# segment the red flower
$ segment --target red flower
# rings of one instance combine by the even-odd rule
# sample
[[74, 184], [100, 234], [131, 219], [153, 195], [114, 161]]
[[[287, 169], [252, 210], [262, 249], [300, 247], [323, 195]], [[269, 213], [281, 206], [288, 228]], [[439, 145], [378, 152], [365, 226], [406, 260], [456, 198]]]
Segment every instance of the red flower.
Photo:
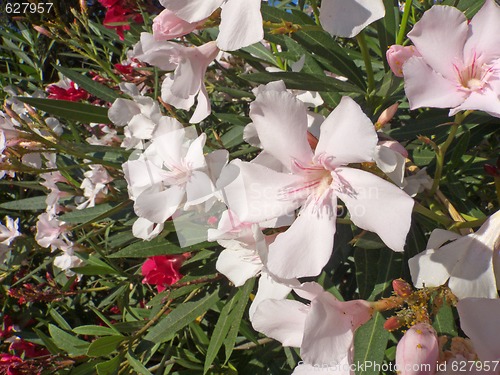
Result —
[[143, 21], [142, 15], [137, 13], [133, 10], [125, 8], [118, 4], [115, 4], [107, 10], [103, 23], [104, 26], [111, 29], [115, 28], [120, 40], [124, 40], [124, 31], [130, 29], [130, 25], [126, 24], [122, 24], [132, 20], [137, 23], [139, 23]]
[[50, 353], [48, 350], [33, 343], [26, 341], [22, 339], [17, 339], [10, 344], [9, 350], [14, 352], [21, 357], [24, 353], [24, 358], [31, 358], [49, 355]]
[[17, 375], [21, 373], [16, 370], [16, 364], [24, 363], [22, 359], [14, 355], [3, 353], [4, 354], [0, 354], [0, 371], [8, 375]]
[[88, 99], [89, 93], [82, 89], [75, 86], [74, 82], [71, 82], [68, 89], [63, 88], [54, 84], [47, 87], [49, 94], [48, 98], [51, 99], [63, 100], [76, 102], [77, 101]]
[[144, 277], [145, 278], [141, 281], [146, 284], [156, 285], [158, 292], [162, 292], [166, 287], [166, 285], [172, 285], [182, 278], [182, 275], [179, 270], [182, 264], [190, 255], [189, 252], [181, 255], [166, 255], [154, 256], [147, 259], [143, 265], [141, 270]]
[[132, 66], [130, 65], [117, 64], [119, 63], [115, 64], [114, 65], [115, 69], [119, 72], [124, 75], [132, 74], [134, 70]]

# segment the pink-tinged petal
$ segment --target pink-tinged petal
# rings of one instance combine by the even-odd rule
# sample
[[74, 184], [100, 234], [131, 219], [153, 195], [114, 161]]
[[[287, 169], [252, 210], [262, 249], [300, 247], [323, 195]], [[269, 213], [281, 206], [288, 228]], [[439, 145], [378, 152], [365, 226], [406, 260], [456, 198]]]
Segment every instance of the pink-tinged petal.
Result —
[[[225, 169], [221, 175], [221, 182], [224, 183], [222, 191], [223, 196], [228, 206], [238, 217], [243, 222], [251, 222], [256, 223], [285, 215], [290, 213], [300, 206], [301, 202], [293, 199], [287, 199], [286, 194], [284, 192], [291, 188], [302, 185], [303, 181], [301, 177], [296, 176], [283, 173], [279, 173], [261, 165], [235, 160]], [[227, 181], [231, 178], [233, 178], [231, 182]]]
[[153, 156], [159, 156], [165, 165], [169, 170], [173, 170], [176, 166], [180, 166], [182, 164], [183, 156], [183, 144], [186, 140], [184, 129], [179, 129], [160, 136], [154, 139], [152, 145], [147, 148], [145, 154], [146, 157]]
[[229, 154], [227, 150], [217, 150], [212, 152], [205, 156], [205, 159], [207, 167], [207, 172], [213, 182], [215, 183], [219, 177], [223, 168], [227, 165]]
[[481, 361], [496, 361], [500, 360], [500, 324], [498, 324], [498, 318], [500, 315], [500, 300], [496, 299], [489, 299], [467, 298], [458, 302], [457, 307], [460, 318], [460, 325], [465, 334], [470, 338]]
[[258, 256], [254, 250], [240, 248], [238, 249], [226, 249], [221, 252], [217, 260], [216, 267], [217, 271], [226, 276], [236, 287], [240, 287], [249, 279], [258, 275], [263, 266]]
[[160, 183], [164, 180], [166, 176], [163, 170], [151, 162], [142, 160], [132, 160], [123, 164], [122, 166], [128, 186], [129, 195], [132, 199], [136, 199], [142, 192], [150, 187]]
[[247, 0], [243, 1], [235, 0], [229, 0], [222, 5], [221, 22], [219, 28], [220, 32], [217, 38], [217, 44], [221, 50], [232, 51], [242, 48], [261, 41], [264, 37], [262, 16], [260, 10], [261, 0]]
[[162, 100], [176, 108], [180, 109], [189, 110], [195, 102], [196, 93], [186, 98], [183, 98], [173, 94], [171, 88], [174, 83], [174, 78], [173, 74], [168, 74], [165, 78], [162, 84], [161, 89], [161, 96]]
[[146, 116], [142, 114], [137, 114], [131, 118], [128, 127], [128, 132], [129, 136], [138, 139], [150, 139], [152, 136], [155, 129], [157, 125], [156, 123]]
[[427, 250], [410, 259], [409, 265], [415, 287], [443, 285], [449, 277], [448, 286], [458, 298], [476, 297], [483, 298], [498, 298], [496, 280], [493, 268], [493, 250], [480, 241], [476, 235], [469, 235], [459, 239], [436, 250]]
[[378, 139], [373, 123], [370, 120], [363, 112], [358, 104], [352, 99], [348, 97], [343, 97], [340, 103], [331, 113], [322, 124], [320, 129], [321, 133], [318, 144], [315, 151], [316, 156], [323, 153], [329, 156], [333, 156], [332, 164], [337, 166], [368, 161], [372, 160]]
[[175, 60], [170, 58], [178, 55], [180, 49], [185, 48], [173, 42], [159, 41], [155, 41], [153, 34], [143, 32], [139, 43], [134, 48], [133, 52], [130, 57], [134, 57], [141, 61], [157, 67], [163, 70], [169, 71], [175, 69], [176, 65]]
[[298, 286], [299, 284], [297, 280], [283, 280], [273, 276], [264, 268], [259, 279], [258, 288], [257, 292], [254, 299], [251, 304], [249, 310], [249, 316], [251, 321], [253, 320], [253, 316], [258, 306], [262, 301], [267, 300], [283, 300], [290, 293], [292, 289], [292, 285]]
[[394, 251], [403, 251], [406, 239], [410, 226], [414, 200], [396, 186], [370, 173], [360, 170], [349, 168], [338, 168], [332, 174], [334, 181], [337, 196], [344, 202], [349, 211], [351, 219], [355, 225], [363, 229], [377, 233], [385, 244]]
[[493, 0], [486, 0], [483, 6], [475, 15], [469, 23], [469, 34], [464, 49], [464, 54], [466, 62], [468, 57], [472, 57], [476, 53], [478, 58], [483, 62], [488, 63], [500, 57], [500, 21], [500, 6]]
[[302, 343], [302, 339], [306, 320], [310, 307], [305, 305], [301, 302], [289, 300], [263, 300], [257, 307], [252, 319], [252, 324], [254, 329], [268, 336], [281, 342], [283, 346], [300, 347]]
[[206, 135], [207, 134], [203, 133], [198, 137], [190, 144], [187, 152], [185, 157], [185, 161], [189, 166], [190, 170], [205, 168], [206, 166], [206, 162], [203, 150], [206, 140]]
[[321, 24], [325, 30], [334, 36], [349, 37], [354, 37], [366, 27], [373, 22], [385, 16], [385, 8], [382, 0], [323, 0], [320, 11], [320, 18]]
[[213, 196], [215, 188], [211, 180], [207, 174], [203, 172], [199, 171], [193, 171], [188, 182], [186, 184], [186, 196], [187, 194], [186, 202], [184, 208], [186, 210], [193, 205], [199, 204], [205, 202]]
[[471, 92], [469, 96], [465, 100], [462, 104], [450, 110], [450, 116], [454, 115], [460, 111], [471, 110], [481, 110], [486, 112], [492, 116], [496, 117], [500, 117], [500, 90], [496, 91], [492, 90], [488, 88], [485, 88], [481, 91], [477, 91]]
[[149, 220], [156, 223], [163, 223], [175, 213], [185, 195], [185, 190], [181, 187], [175, 185], [161, 192], [144, 191], [136, 200], [134, 207], [136, 214]]
[[310, 199], [302, 208], [298, 217], [284, 233], [280, 233], [269, 247], [267, 266], [271, 272], [282, 278], [293, 278], [318, 275], [331, 257], [335, 231], [336, 209], [336, 199], [330, 200], [326, 197], [323, 202], [317, 203], [314, 199]]
[[[436, 5], [427, 11], [408, 34], [408, 36], [424, 59], [432, 68], [436, 72], [449, 79], [455, 79], [456, 75], [452, 65], [463, 61], [463, 51], [467, 36], [468, 30], [467, 20], [464, 14], [455, 7]], [[425, 85], [429, 83], [425, 78], [421, 78]], [[404, 69], [404, 75], [406, 80], [406, 72]]]
[[189, 121], [191, 123], [198, 123], [200, 122], [210, 115], [211, 111], [211, 104], [204, 83], [202, 83], [199, 92], [197, 96], [197, 105], [195, 111]]
[[468, 94], [458, 88], [456, 80], [449, 80], [437, 73], [420, 57], [412, 57], [404, 64], [403, 68], [405, 91], [412, 110], [421, 107], [448, 108], [458, 106], [464, 101]]
[[374, 157], [374, 159], [378, 167], [395, 183], [399, 186], [403, 186], [404, 184], [405, 163], [406, 161], [405, 157], [398, 152], [394, 151], [388, 147], [380, 146], [376, 146]]
[[440, 228], [433, 230], [428, 240], [426, 248], [429, 249], [436, 249], [440, 247], [447, 242], [461, 238], [461, 235], [455, 232], [444, 230]]
[[132, 117], [141, 113], [140, 108], [134, 101], [120, 98], [119, 98], [114, 101], [112, 105], [108, 111], [108, 117], [115, 125], [120, 126], [126, 126]]
[[309, 314], [307, 316], [304, 328], [304, 335], [301, 347], [301, 356], [306, 363], [322, 365], [323, 364], [338, 363], [348, 356], [353, 345], [354, 330], [359, 327], [360, 322], [364, 323], [371, 318], [371, 311], [366, 303], [360, 305], [361, 301], [339, 302], [331, 294], [324, 292], [321, 296], [315, 299], [311, 302]]
[[165, 8], [154, 20], [153, 25], [153, 33], [155, 40], [168, 40], [180, 37], [189, 33], [196, 29], [198, 22], [190, 23], [185, 21], [178, 17], [172, 12]]
[[134, 223], [132, 227], [132, 232], [134, 237], [143, 239], [148, 241], [156, 237], [163, 230], [164, 224], [157, 224], [150, 221], [146, 219], [139, 217]]
[[463, 255], [463, 250], [458, 249], [455, 253], [453, 248], [449, 247], [444, 247], [437, 250], [432, 249], [426, 250], [413, 257], [408, 261], [413, 284], [418, 288], [429, 287], [435, 287], [444, 285], [449, 278], [452, 267], [456, 263], [458, 258]]
[[281, 162], [285, 167], [290, 169], [294, 159], [307, 165], [312, 159], [313, 153], [307, 141], [307, 111], [304, 105], [293, 95], [286, 91], [275, 91], [267, 90], [260, 93], [250, 107], [250, 117], [253, 121], [255, 127], [263, 149]]
[[208, 17], [219, 7], [223, 4], [224, 0], [161, 0], [160, 3], [167, 9], [173, 12], [179, 17], [184, 20], [190, 22], [197, 22], [202, 20]]

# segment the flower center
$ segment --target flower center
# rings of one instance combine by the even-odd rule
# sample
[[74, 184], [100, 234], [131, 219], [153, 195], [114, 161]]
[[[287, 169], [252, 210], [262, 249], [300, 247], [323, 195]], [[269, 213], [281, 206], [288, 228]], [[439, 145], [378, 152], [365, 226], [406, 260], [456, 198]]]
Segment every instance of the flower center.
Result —
[[461, 69], [456, 65], [453, 66], [457, 74], [457, 77], [460, 84], [461, 88], [467, 91], [478, 91], [482, 89], [486, 84], [489, 77], [491, 73], [491, 67], [485, 64], [480, 63], [477, 58], [475, 53], [472, 60], [472, 61], [469, 65]]

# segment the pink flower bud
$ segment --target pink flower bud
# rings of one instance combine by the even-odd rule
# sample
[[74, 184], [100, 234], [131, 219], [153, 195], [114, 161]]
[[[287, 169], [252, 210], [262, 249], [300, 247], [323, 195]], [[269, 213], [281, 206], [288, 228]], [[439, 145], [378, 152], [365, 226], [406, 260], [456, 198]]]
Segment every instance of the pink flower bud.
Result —
[[393, 317], [388, 318], [384, 324], [384, 329], [390, 332], [400, 328], [403, 324], [405, 322], [400, 318], [396, 316], [391, 316]]
[[166, 9], [165, 9], [154, 19], [153, 24], [153, 33], [155, 40], [159, 41], [162, 40], [168, 40], [183, 36], [195, 30], [197, 26], [200, 22], [190, 23], [183, 20], [178, 17], [172, 12]]
[[396, 356], [396, 365], [399, 375], [434, 375], [436, 372], [436, 366], [439, 356], [439, 351], [437, 335], [432, 326], [426, 323], [418, 323], [409, 329], [397, 345]]
[[379, 127], [383, 127], [386, 124], [393, 118], [397, 111], [399, 104], [400, 103], [395, 103], [389, 107], [384, 110], [380, 115], [376, 123]]
[[413, 290], [410, 284], [408, 284], [405, 280], [401, 279], [394, 279], [392, 283], [393, 289], [396, 294], [401, 297], [406, 297], [410, 296], [413, 292]]
[[421, 56], [417, 49], [413, 46], [404, 47], [400, 45], [391, 45], [386, 53], [386, 58], [391, 69], [394, 74], [399, 77], [403, 77], [403, 66], [405, 62], [409, 59], [414, 56]]

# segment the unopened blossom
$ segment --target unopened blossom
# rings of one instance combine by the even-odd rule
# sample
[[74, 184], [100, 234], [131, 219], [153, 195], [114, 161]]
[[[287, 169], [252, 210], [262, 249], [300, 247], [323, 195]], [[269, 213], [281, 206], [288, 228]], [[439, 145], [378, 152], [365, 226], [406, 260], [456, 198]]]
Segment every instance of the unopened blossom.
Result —
[[455, 7], [436, 5], [426, 12], [416, 24], [408, 35], [421, 57], [412, 57], [403, 66], [403, 73], [405, 81], [405, 91], [412, 109], [423, 107], [450, 108], [449, 116], [465, 110], [481, 110], [500, 118], [500, 21], [500, 6], [493, 0], [486, 0], [483, 6], [469, 22], [463, 13]]
[[214, 41], [198, 46], [186, 47], [176, 43], [165, 41], [156, 41], [152, 34], [142, 33], [140, 42], [134, 48], [130, 56], [165, 70], [174, 71], [167, 75], [162, 84], [161, 95], [163, 101], [179, 109], [189, 110], [197, 99], [197, 106], [190, 120], [191, 123], [198, 123], [207, 117], [210, 113], [211, 107], [204, 81], [205, 73], [209, 65], [216, 57], [219, 51]]
[[406, 160], [408, 153], [404, 147], [399, 142], [392, 140], [382, 140], [384, 141], [379, 141], [375, 149], [374, 159], [377, 166], [379, 168], [396, 184], [401, 187], [404, 185], [404, 176]]
[[177, 38], [185, 35], [195, 30], [200, 22], [187, 22], [180, 18], [175, 15], [175, 13], [165, 8], [153, 21], [153, 35], [156, 40], [169, 40]]
[[439, 350], [437, 334], [433, 327], [427, 323], [418, 323], [410, 328], [404, 335], [397, 345], [396, 356], [396, 365], [399, 375], [434, 375], [436, 371], [436, 365], [439, 358]]
[[370, 319], [373, 312], [368, 302], [360, 300], [342, 302], [326, 291], [318, 283], [310, 282], [294, 288], [295, 292], [302, 298], [310, 301], [309, 305], [293, 300], [278, 300], [268, 299], [261, 302], [251, 318], [252, 324], [255, 329], [279, 341], [285, 346], [300, 347], [300, 354], [305, 363], [312, 365], [337, 364], [349, 357], [353, 347], [354, 331]]
[[321, 4], [320, 13], [320, 21], [323, 28], [333, 36], [347, 37], [351, 38], [360, 33], [366, 26], [379, 19], [384, 17], [385, 13], [385, 8], [382, 0], [323, 0]]
[[344, 97], [339, 105], [321, 125], [321, 135], [313, 152], [308, 141], [307, 112], [303, 104], [285, 89], [283, 82], [273, 82], [260, 92], [251, 106], [250, 116], [254, 123], [265, 154], [275, 161], [272, 169], [258, 163], [251, 163], [234, 160], [229, 166], [240, 171], [224, 189], [229, 208], [236, 213], [241, 220], [247, 222], [260, 222], [292, 213], [301, 206], [298, 217], [284, 233], [280, 233], [270, 246], [267, 266], [272, 273], [286, 279], [319, 274], [331, 256], [335, 231], [337, 198], [341, 199], [349, 209], [351, 221], [361, 228], [376, 232], [389, 247], [396, 251], [402, 251], [410, 225], [413, 200], [397, 187], [370, 173], [358, 169], [346, 167], [349, 163], [372, 162], [378, 138], [374, 126], [352, 99]]
[[261, 0], [247, 0], [243, 1], [235, 0], [161, 0], [160, 3], [167, 9], [173, 12], [180, 18], [191, 23], [199, 22], [207, 18], [216, 10], [221, 7], [221, 22], [219, 28], [219, 33], [217, 39], [217, 45], [221, 50], [230, 51], [239, 49], [261, 41], [264, 37], [262, 16], [260, 10]]
[[403, 67], [404, 63], [412, 57], [415, 56], [421, 57], [420, 53], [416, 50], [415, 46], [409, 46], [393, 45], [389, 47], [386, 53], [386, 58], [392, 72], [398, 77], [403, 77]]
[[[413, 283], [417, 288], [428, 287], [435, 287], [446, 284], [459, 299], [470, 297], [485, 298], [498, 298], [497, 291], [500, 279], [500, 260], [499, 256], [500, 246], [500, 210], [487, 219], [477, 232], [461, 237], [455, 233], [451, 233], [440, 230], [435, 230], [434, 236], [430, 239], [426, 250], [410, 259], [409, 265]], [[443, 246], [444, 242], [454, 240]]]

